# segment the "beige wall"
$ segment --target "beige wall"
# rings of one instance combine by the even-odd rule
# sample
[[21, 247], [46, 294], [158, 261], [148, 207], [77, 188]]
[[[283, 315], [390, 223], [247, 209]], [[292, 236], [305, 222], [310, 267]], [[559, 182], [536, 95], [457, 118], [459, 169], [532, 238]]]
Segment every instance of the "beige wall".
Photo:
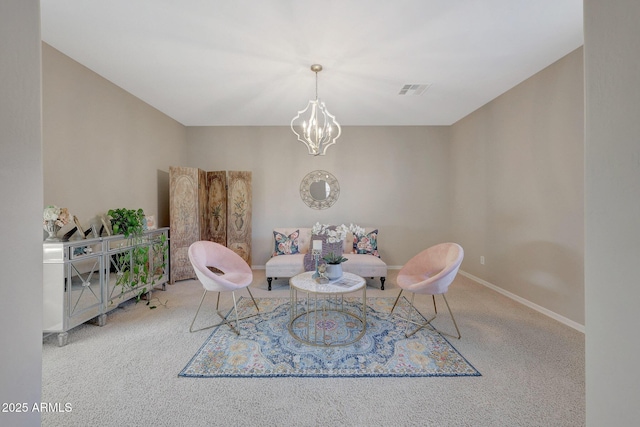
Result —
[[638, 275], [638, 263], [640, 258], [640, 88], [638, 81], [640, 62], [638, 47], [640, 40], [640, 3], [636, 0], [621, 0], [614, 2], [586, 0], [584, 4], [585, 14], [586, 135], [585, 224], [586, 249], [585, 254], [586, 328], [586, 380], [587, 426], [626, 426], [637, 425], [640, 418], [638, 399], [640, 392], [640, 373], [636, 367], [640, 350], [638, 320], [640, 289]]
[[3, 202], [0, 206], [1, 226], [3, 241], [0, 269], [2, 276], [0, 283], [0, 400], [4, 404], [25, 402], [29, 408], [22, 413], [1, 411], [0, 426], [32, 426], [40, 424], [40, 413], [31, 411], [33, 403], [41, 402], [42, 278], [42, 230], [42, 196], [43, 190], [41, 120], [41, 83], [40, 79], [41, 61], [39, 4], [38, 0], [3, 0], [0, 5], [0, 196]]
[[[583, 54], [580, 48], [450, 127], [346, 127], [338, 143], [323, 157], [308, 156], [304, 147], [294, 140], [289, 127], [188, 127], [188, 165], [208, 170], [251, 170], [254, 176], [253, 257], [255, 266], [264, 265], [270, 253], [272, 227], [294, 225], [309, 226], [317, 221], [354, 223], [379, 227], [382, 258], [391, 266], [400, 266], [421, 249], [437, 242], [453, 240], [463, 244], [466, 254], [462, 270], [578, 325], [584, 325], [584, 208], [584, 151]], [[340, 200], [326, 211], [311, 210], [299, 199], [299, 183], [306, 173], [316, 169], [326, 169], [338, 178], [341, 188]], [[480, 264], [480, 256], [485, 256], [485, 265]]]
[[[580, 48], [458, 122], [452, 126], [451, 168], [453, 197], [451, 238], [462, 244], [466, 252], [462, 270], [584, 326], [584, 287], [583, 266], [584, 244], [584, 188], [583, 52]], [[485, 265], [480, 264], [480, 256], [485, 256]]]
[[43, 42], [42, 50], [43, 74], [44, 204], [54, 204], [68, 208], [86, 227], [96, 215], [100, 215], [112, 208], [142, 209], [149, 215], [155, 215], [159, 225], [168, 227], [168, 171], [170, 165], [184, 161], [186, 157], [186, 128], [182, 125]]
[[[149, 214], [157, 214], [160, 225], [168, 225], [168, 166], [192, 166], [207, 170], [248, 170], [253, 172], [253, 263], [262, 267], [271, 253], [271, 231], [274, 227], [295, 225], [309, 226], [316, 222], [356, 224], [379, 227], [381, 257], [392, 267], [399, 267], [424, 247], [450, 239], [461, 243], [467, 252], [462, 270], [579, 324], [584, 324], [583, 251], [583, 102], [582, 49], [577, 50], [450, 127], [345, 127], [337, 145], [330, 147], [327, 156], [311, 157], [287, 127], [188, 127], [181, 125], [44, 43], [43, 47], [44, 157], [44, 202], [67, 206], [85, 223], [112, 207], [142, 208]], [[341, 186], [340, 198], [330, 209], [319, 211], [307, 207], [299, 197], [299, 183], [306, 174], [319, 168], [334, 173]], [[479, 265], [480, 256], [485, 256], [486, 265]]]
[[[253, 264], [262, 267], [271, 255], [272, 231], [274, 227], [291, 226], [311, 226], [318, 221], [325, 223], [351, 223], [379, 227], [379, 243], [381, 255], [388, 265], [400, 266], [421, 249], [449, 238], [449, 158], [449, 127], [345, 127], [337, 144], [329, 148], [326, 157], [309, 156], [304, 145], [296, 140], [289, 127], [189, 127], [188, 132], [188, 165], [207, 170], [250, 170], [253, 174]], [[300, 182], [307, 173], [317, 169], [329, 171], [339, 180], [340, 196], [336, 203], [327, 210], [314, 210], [304, 204], [299, 195]]]

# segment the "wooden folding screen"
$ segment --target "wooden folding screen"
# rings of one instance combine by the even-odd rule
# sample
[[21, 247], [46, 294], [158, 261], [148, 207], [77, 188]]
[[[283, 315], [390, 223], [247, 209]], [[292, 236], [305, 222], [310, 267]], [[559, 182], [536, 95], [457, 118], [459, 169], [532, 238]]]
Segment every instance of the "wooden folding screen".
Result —
[[252, 203], [251, 172], [225, 171], [203, 171], [197, 168], [181, 167], [170, 167], [170, 238], [171, 284], [179, 280], [192, 279], [196, 277], [188, 258], [188, 247], [197, 240], [208, 240], [225, 245], [237, 253], [251, 266], [251, 227]]

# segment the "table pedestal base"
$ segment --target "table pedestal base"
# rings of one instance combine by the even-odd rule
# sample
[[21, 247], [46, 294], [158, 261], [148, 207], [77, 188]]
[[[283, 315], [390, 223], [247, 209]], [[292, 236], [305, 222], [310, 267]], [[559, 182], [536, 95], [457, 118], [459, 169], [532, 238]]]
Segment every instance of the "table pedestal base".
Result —
[[[310, 285], [308, 273], [304, 273], [291, 279], [290, 284], [290, 319], [288, 327], [290, 334], [297, 340], [302, 343], [315, 346], [328, 347], [344, 346], [352, 344], [362, 338], [366, 332], [366, 284], [362, 278], [355, 276], [350, 283], [356, 283], [343, 291], [335, 286]], [[345, 316], [353, 320], [361, 326], [359, 333], [352, 338], [347, 332], [345, 339], [336, 339], [334, 334], [326, 332], [330, 327], [341, 321], [346, 322], [347, 318], [339, 319], [340, 316]], [[362, 289], [362, 303], [356, 305], [362, 309], [359, 313], [349, 306], [345, 307], [344, 294], [357, 291]], [[303, 293], [303, 298], [299, 300], [298, 292]], [[363, 282], [358, 284], [358, 277]]]

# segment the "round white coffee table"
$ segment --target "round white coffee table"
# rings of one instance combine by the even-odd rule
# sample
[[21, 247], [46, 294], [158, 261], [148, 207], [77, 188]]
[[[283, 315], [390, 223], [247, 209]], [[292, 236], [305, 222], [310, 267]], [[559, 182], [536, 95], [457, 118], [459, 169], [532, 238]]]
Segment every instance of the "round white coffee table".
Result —
[[[318, 346], [342, 346], [351, 344], [362, 338], [366, 331], [366, 282], [364, 278], [352, 273], [344, 273], [340, 279], [332, 280], [327, 283], [319, 283], [312, 277], [315, 271], [309, 271], [295, 276], [290, 279], [290, 320], [288, 328], [291, 335], [301, 343]], [[329, 325], [336, 326], [335, 316], [347, 316], [356, 321], [347, 323], [360, 325], [357, 335], [342, 330], [343, 334], [328, 332]], [[351, 309], [344, 302], [344, 295], [358, 291], [362, 290], [362, 297], [361, 312]], [[305, 322], [302, 328], [294, 326], [294, 324], [300, 326], [300, 321]], [[298, 292], [302, 293], [302, 299], [299, 300]], [[341, 334], [342, 338], [335, 338]]]

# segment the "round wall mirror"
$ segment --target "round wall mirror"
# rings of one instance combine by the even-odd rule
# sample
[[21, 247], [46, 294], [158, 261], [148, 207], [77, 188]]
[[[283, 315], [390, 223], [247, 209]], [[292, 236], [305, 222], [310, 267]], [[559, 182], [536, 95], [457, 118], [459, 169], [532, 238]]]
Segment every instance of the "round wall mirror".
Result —
[[334, 204], [338, 198], [340, 190], [337, 179], [333, 175], [328, 172], [320, 170], [316, 170], [306, 175], [303, 179], [300, 186], [300, 194], [303, 201], [310, 207], [316, 209], [324, 209], [328, 208]]
[[312, 182], [309, 187], [310, 194], [313, 199], [319, 201], [326, 200], [330, 193], [330, 186], [325, 180], [321, 180], [316, 182]]

